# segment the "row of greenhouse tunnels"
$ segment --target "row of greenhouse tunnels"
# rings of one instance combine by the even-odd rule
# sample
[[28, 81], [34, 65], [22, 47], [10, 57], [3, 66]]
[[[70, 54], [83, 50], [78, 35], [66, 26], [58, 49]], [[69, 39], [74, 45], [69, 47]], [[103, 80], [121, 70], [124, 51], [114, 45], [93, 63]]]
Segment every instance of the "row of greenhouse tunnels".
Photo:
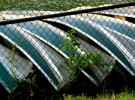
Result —
[[135, 3], [134, 2], [130, 3], [118, 4], [114, 4], [95, 6], [84, 6], [66, 10], [61, 11], [27, 10], [29, 11], [19, 10], [6, 10], [0, 12], [0, 70], [0, 98], [4, 98], [15, 99], [20, 98], [29, 100], [38, 98], [42, 100], [44, 98], [48, 100], [51, 96], [52, 99], [64, 99], [63, 96], [72, 94], [73, 95], [90, 95], [95, 96], [103, 91], [119, 92], [124, 89], [128, 87], [131, 91], [135, 89], [134, 85], [135, 81], [135, 39]]

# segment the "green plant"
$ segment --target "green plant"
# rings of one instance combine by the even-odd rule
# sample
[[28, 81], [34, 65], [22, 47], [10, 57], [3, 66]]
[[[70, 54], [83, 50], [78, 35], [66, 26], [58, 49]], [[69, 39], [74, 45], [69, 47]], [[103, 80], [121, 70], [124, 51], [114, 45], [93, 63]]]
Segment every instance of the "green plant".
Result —
[[[18, 53], [16, 51], [16, 47], [14, 46], [13, 45], [12, 49], [6, 57], [9, 61], [12, 67], [13, 65], [13, 63], [18, 60], [15, 58], [15, 54]], [[17, 77], [14, 71], [13, 72], [13, 67], [10, 68], [10, 69], [15, 79], [17, 80]], [[15, 67], [16, 67], [16, 66], [15, 65]]]
[[37, 89], [36, 80], [37, 75], [33, 72], [35, 72], [35, 70], [31, 70], [30, 75], [26, 80], [26, 84], [27, 82], [29, 84], [30, 94], [31, 98], [34, 94], [34, 93], [32, 89], [32, 87], [36, 87]]
[[[20, 38], [17, 43], [17, 44], [12, 46], [11, 51], [9, 53], [6, 57], [9, 61], [9, 64], [10, 62], [11, 66], [14, 66], [10, 68], [11, 71], [15, 79], [19, 81], [17, 78], [16, 73], [17, 72], [13, 71], [14, 67], [18, 68], [17, 67], [19, 66], [15, 66], [14, 63], [16, 63], [18, 59], [14, 56], [17, 54], [19, 54], [17, 48], [16, 49], [17, 45], [19, 46], [24, 45], [22, 44], [26, 41], [22, 38]], [[28, 85], [30, 92], [30, 96], [33, 96], [34, 94], [33, 89], [32, 91], [32, 87], [37, 87], [36, 82], [36, 74], [34, 73], [35, 71], [36, 70], [32, 69], [31, 70], [28, 77], [27, 77], [25, 81]], [[26, 65], [29, 67], [29, 64]], [[21, 81], [22, 83], [22, 80]]]
[[72, 63], [72, 62], [75, 64], [72, 64], [76, 67], [78, 66], [82, 68], [86, 68], [92, 66], [103, 66], [101, 67], [112, 66], [114, 64], [113, 61], [108, 62], [110, 63], [105, 62], [102, 56], [102, 54], [97, 52], [94, 54], [88, 51], [86, 51], [82, 48], [80, 46], [81, 44], [78, 37], [77, 38], [77, 33], [76, 31], [72, 29], [73, 30], [68, 31], [68, 33], [65, 37], [65, 40], [61, 47], [61, 49], [63, 52], [67, 52], [67, 56], [68, 54], [69, 58], [65, 60]]

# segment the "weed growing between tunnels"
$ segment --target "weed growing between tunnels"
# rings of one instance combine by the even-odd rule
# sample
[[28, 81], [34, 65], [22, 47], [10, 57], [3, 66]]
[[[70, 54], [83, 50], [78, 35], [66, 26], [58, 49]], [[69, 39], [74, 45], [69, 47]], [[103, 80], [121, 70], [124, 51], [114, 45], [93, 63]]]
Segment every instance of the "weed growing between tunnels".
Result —
[[[16, 47], [14, 46], [13, 45], [12, 49], [6, 58], [8, 59], [11, 65], [12, 66], [17, 67], [12, 64], [18, 60], [15, 58], [16, 51]], [[14, 77], [14, 79], [18, 80], [17, 79], [17, 77], [14, 71], [13, 72], [13, 67], [10, 68], [10, 69]]]
[[38, 100], [36, 99], [43, 100], [51, 100], [49, 99], [56, 100], [61, 100], [62, 96], [61, 95], [58, 91], [54, 90], [54, 89], [48, 81], [44, 76], [38, 69], [34, 67], [34, 69], [33, 69], [28, 77], [27, 79], [26, 77], [26, 80], [21, 82], [17, 88], [15, 90], [6, 97], [10, 100], [19, 100], [17, 99], [26, 100]]
[[110, 63], [105, 62], [101, 53], [99, 52], [97, 52], [94, 54], [89, 51], [87, 51], [82, 48], [81, 48], [80, 44], [81, 46], [81, 41], [80, 43], [78, 36], [77, 38], [77, 34], [76, 31], [72, 29], [73, 30], [68, 31], [68, 35], [66, 37], [65, 35], [65, 40], [61, 48], [63, 50], [61, 51], [68, 52], [69, 58], [68, 57], [69, 61], [74, 62], [75, 65], [80, 66], [83, 68], [86, 68], [90, 66], [91, 65], [99, 66], [99, 65], [103, 67], [110, 66], [114, 65], [113, 61], [108, 62]]
[[[11, 49], [9, 53], [6, 57], [9, 61], [10, 65], [11, 65], [10, 70], [13, 76], [13, 78], [22, 84], [22, 83], [26, 83], [28, 85], [29, 89], [28, 91], [30, 91], [30, 96], [33, 96], [34, 94], [32, 87], [36, 88], [37, 84], [36, 86], [36, 79], [37, 75], [33, 72], [35, 72], [35, 69], [31, 68], [31, 66], [29, 64], [29, 62], [24, 61], [27, 60], [29, 59], [21, 53], [17, 48], [17, 46], [22, 46], [25, 42], [25, 41], [22, 36], [17, 42], [18, 43], [14, 45], [10, 45], [12, 46], [7, 48]], [[19, 63], [19, 57], [18, 59], [17, 55], [24, 59], [23, 61], [25, 62], [26, 65], [24, 66], [30, 67], [30, 69], [28, 73], [28, 70], [24, 68], [25, 72], [23, 74], [23, 70], [18, 69], [21, 67], [23, 67], [21, 63], [20, 61]], [[20, 77], [19, 78], [18, 73], [22, 74], [23, 75], [25, 76]], [[28, 74], [29, 73], [29, 76], [26, 77], [25, 75], [27, 71]]]
[[84, 50], [81, 46], [81, 42], [80, 41], [78, 36], [77, 38], [77, 32], [75, 30], [71, 29], [72, 30], [69, 30], [67, 35], [65, 36], [65, 40], [61, 47], [61, 49], [62, 51], [67, 53], [68, 57], [68, 58], [63, 60], [66, 62], [68, 61], [68, 63], [72, 64], [72, 66], [77, 68], [80, 67], [83, 69], [87, 70], [88, 69], [93, 66], [96, 67], [96, 66], [99, 67], [99, 66], [103, 67], [107, 67], [114, 66], [114, 61], [111, 61], [111, 60], [108, 62], [106, 62], [103, 58], [102, 54], [98, 52], [97, 52], [93, 54], [92, 52]]
[[[27, 57], [17, 48], [20, 47], [25, 43], [25, 39], [22, 37], [19, 39], [18, 40], [16, 44], [13, 44], [9, 45], [11, 46], [7, 45], [7, 47], [10, 51], [9, 52], [6, 56], [6, 58], [7, 58], [9, 62], [8, 61], [9, 65], [10, 66], [8, 66], [13, 76], [13, 78], [19, 81], [25, 78], [23, 77], [26, 75], [28, 75], [26, 74], [30, 71], [31, 67], [30, 63], [27, 61], [29, 61]], [[30, 70], [28, 70], [22, 67], [26, 66], [28, 66], [26, 67]], [[8, 40], [7, 43], [8, 44]], [[22, 70], [23, 68], [24, 70]], [[23, 71], [25, 70], [25, 72]]]

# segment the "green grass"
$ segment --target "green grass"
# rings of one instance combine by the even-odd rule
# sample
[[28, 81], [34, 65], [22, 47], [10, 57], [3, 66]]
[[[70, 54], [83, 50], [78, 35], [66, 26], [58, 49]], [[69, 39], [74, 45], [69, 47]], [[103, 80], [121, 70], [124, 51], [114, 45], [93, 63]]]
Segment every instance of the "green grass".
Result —
[[113, 94], [115, 93], [110, 94], [106, 94], [105, 92], [105, 94], [97, 95], [97, 97], [92, 97], [83, 95], [81, 96], [65, 95], [64, 96], [64, 100], [135, 100], [135, 92], [124, 91], [118, 94]]
[[135, 1], [135, 0], [0, 0], [0, 8], [1, 12], [3, 10], [65, 10], [70, 9], [75, 7], [84, 6], [95, 6], [105, 4], [114, 3], [112, 4], [122, 3]]

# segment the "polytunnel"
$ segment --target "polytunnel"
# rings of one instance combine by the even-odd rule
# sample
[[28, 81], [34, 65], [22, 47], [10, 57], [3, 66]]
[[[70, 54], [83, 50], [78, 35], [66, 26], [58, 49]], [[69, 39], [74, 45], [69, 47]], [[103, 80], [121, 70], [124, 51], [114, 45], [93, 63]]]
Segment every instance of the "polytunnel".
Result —
[[[79, 39], [80, 47], [76, 49], [75, 53], [78, 57], [82, 56], [88, 52], [90, 52], [94, 54], [98, 53], [102, 54], [103, 61], [107, 62], [112, 61], [112, 63], [119, 62], [131, 75], [135, 76], [135, 61], [134, 54], [135, 56], [134, 49], [135, 44], [134, 38], [135, 34], [135, 26], [132, 22], [125, 19], [124, 20], [120, 17], [115, 17], [116, 16], [123, 16], [122, 18], [134, 17], [124, 14], [123, 15], [124, 11], [117, 13], [116, 11], [114, 17], [109, 16], [114, 14], [114, 13], [109, 10], [103, 11], [93, 13], [89, 13], [73, 14], [69, 16], [63, 16], [52, 18], [27, 21], [5, 25], [0, 24], [0, 82], [5, 89], [9, 92], [13, 91], [19, 84], [22, 80], [26, 80], [30, 73], [32, 68], [36, 66], [41, 73], [45, 76], [53, 87], [57, 90], [61, 89], [63, 87], [74, 80], [74, 76], [77, 71], [77, 69], [72, 66], [76, 64], [73, 60], [71, 65], [69, 62], [63, 62], [64, 59], [68, 59], [70, 58], [68, 49], [65, 51], [61, 50], [61, 46], [66, 42], [66, 36], [70, 35], [69, 30], [75, 30], [76, 34], [75, 37]], [[113, 68], [113, 65], [103, 66], [99, 65], [93, 66], [89, 64], [90, 68], [86, 70], [81, 66], [77, 66], [78, 70], [81, 72], [94, 84], [98, 86], [111, 72]], [[12, 12], [10, 10], [7, 17], [5, 12], [1, 12], [1, 15], [4, 16], [4, 20], [8, 20], [28, 18], [38, 15], [37, 11], [32, 15], [30, 16], [24, 13], [17, 11]], [[61, 12], [53, 12], [47, 11], [51, 14], [57, 14]], [[48, 14], [45, 12], [41, 12], [45, 15]], [[82, 52], [80, 48], [82, 48], [84, 48]], [[69, 10], [68, 13], [73, 11]], [[1, 17], [1, 21], [3, 20]]]

